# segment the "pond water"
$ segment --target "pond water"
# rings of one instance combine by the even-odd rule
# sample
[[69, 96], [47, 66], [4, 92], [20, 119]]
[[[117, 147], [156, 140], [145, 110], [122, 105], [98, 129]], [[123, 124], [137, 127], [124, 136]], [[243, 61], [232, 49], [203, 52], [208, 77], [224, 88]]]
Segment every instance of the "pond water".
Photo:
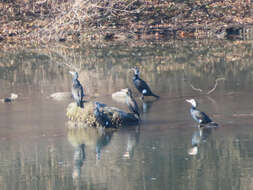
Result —
[[[253, 64], [253, 41], [192, 41], [172, 41], [164, 43], [149, 43], [138, 46], [116, 45], [96, 47], [92, 46], [86, 46], [75, 49], [67, 49], [59, 47], [51, 48], [38, 48], [22, 50], [14, 52], [0, 52], [0, 98], [8, 97], [11, 92], [20, 95], [13, 103], [0, 103], [0, 189], [6, 190], [35, 189], [138, 189], [172, 189], [189, 190], [204, 189], [208, 190], [219, 189], [251, 189], [253, 182], [253, 105], [252, 101], [253, 93]], [[127, 87], [134, 89], [134, 95], [142, 111], [141, 115], [142, 121], [140, 125], [115, 131], [97, 131], [93, 129], [68, 129], [68, 123], [65, 115], [66, 107], [72, 101], [70, 97], [60, 101], [50, 99], [50, 94], [57, 92], [70, 92], [71, 77], [67, 71], [79, 69], [80, 80], [84, 87], [86, 95], [85, 99], [102, 102], [111, 106], [115, 106], [127, 111], [126, 105], [115, 102], [111, 97], [111, 93]], [[216, 129], [205, 129], [200, 131], [191, 117], [189, 112], [190, 106], [184, 99], [193, 97], [198, 101], [200, 109], [208, 114], [220, 127]], [[142, 77], [161, 98], [157, 101], [147, 98], [144, 103], [140, 101], [139, 96], [132, 83], [132, 73], [128, 70], [134, 66], [139, 66]], [[192, 148], [192, 141], [197, 144], [197, 148]], [[219, 81], [215, 87], [215, 80], [225, 78]]]

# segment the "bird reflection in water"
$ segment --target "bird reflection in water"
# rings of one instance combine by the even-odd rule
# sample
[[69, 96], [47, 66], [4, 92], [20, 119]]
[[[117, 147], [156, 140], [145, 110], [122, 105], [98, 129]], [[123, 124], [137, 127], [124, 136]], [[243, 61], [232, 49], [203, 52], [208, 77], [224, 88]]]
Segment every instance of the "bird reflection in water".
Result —
[[97, 139], [96, 146], [96, 159], [99, 160], [101, 159], [101, 150], [110, 143], [113, 133], [112, 131], [108, 131], [106, 132], [104, 131], [101, 136]]
[[197, 130], [195, 130], [192, 136], [192, 147], [188, 150], [188, 154], [191, 155], [197, 155], [198, 153], [200, 144], [207, 141], [207, 140], [210, 136], [211, 135], [213, 130], [218, 128], [216, 127], [197, 127]]
[[147, 113], [151, 108], [154, 102], [158, 101], [157, 100], [153, 100], [151, 101], [142, 101], [142, 109], [143, 113]]
[[100, 159], [101, 157], [101, 151], [104, 147], [110, 143], [113, 133], [113, 131], [108, 131], [100, 129], [96, 129], [88, 127], [78, 128], [79, 127], [74, 128], [70, 128], [72, 124], [70, 121], [68, 124], [69, 125], [68, 136], [68, 140], [73, 147], [74, 147], [73, 164], [73, 171], [72, 175], [73, 179], [78, 181], [81, 175], [81, 169], [85, 160], [86, 156], [86, 147], [90, 147], [96, 150], [96, 159]]
[[138, 143], [139, 143], [140, 133], [140, 126], [135, 126], [137, 127], [133, 130], [128, 131], [127, 136], [126, 150], [123, 155], [124, 158], [128, 159], [132, 159], [134, 154], [134, 150]]
[[83, 165], [83, 163], [85, 159], [85, 145], [83, 144], [81, 144], [76, 147], [75, 147], [73, 159], [74, 161], [73, 166], [74, 164], [73, 168], [73, 172], [72, 175], [73, 179], [76, 179], [80, 177], [81, 173], [81, 168]]
[[[82, 127], [76, 126], [75, 128], [72, 126], [74, 122], [68, 122], [68, 128], [69, 126], [68, 135], [68, 139], [69, 143], [73, 146], [74, 150], [73, 157], [73, 170], [72, 175], [75, 185], [78, 186], [81, 177], [82, 169], [85, 164], [86, 156], [90, 154], [95, 154], [94, 159], [99, 162], [102, 158], [103, 149], [108, 146], [111, 142], [113, 135], [115, 131], [108, 129], [102, 128], [98, 128]], [[121, 131], [117, 131], [121, 138], [120, 142], [122, 142], [126, 147], [124, 152], [119, 154], [123, 155], [123, 157], [127, 159], [131, 159], [134, 154], [134, 150], [139, 141], [140, 131], [139, 125], [138, 127], [133, 127], [126, 129], [122, 129]], [[124, 139], [125, 134], [127, 138]]]

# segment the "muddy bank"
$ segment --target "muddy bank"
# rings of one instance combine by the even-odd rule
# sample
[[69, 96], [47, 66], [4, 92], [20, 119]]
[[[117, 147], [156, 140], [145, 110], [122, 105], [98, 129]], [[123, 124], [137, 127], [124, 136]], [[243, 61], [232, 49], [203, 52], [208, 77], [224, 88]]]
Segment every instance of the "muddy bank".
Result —
[[27, 45], [33, 42], [39, 43], [60, 42], [72, 42], [77, 43], [90, 41], [97, 42], [114, 40], [119, 41], [133, 41], [145, 39], [198, 38], [239, 38], [239, 39], [252, 37], [253, 15], [253, 2], [237, 0], [233, 1], [224, 0], [212, 1], [208, 0], [200, 1], [197, 0], [193, 1], [162, 1], [132, 0], [124, 1], [108, 0], [82, 1], [78, 0], [52, 1], [44, 0], [27, 1], [4, 1], [0, 2], [0, 22], [2, 23], [0, 27], [0, 46], [14, 46], [17, 44]]

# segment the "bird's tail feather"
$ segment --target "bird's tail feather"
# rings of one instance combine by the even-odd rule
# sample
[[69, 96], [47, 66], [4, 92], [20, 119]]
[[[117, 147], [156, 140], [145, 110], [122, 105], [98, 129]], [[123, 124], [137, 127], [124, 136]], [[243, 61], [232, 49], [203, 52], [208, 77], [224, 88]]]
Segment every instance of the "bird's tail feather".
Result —
[[206, 127], [213, 128], [219, 127], [219, 125], [218, 124], [214, 122], [211, 122], [207, 124]]
[[152, 95], [153, 96], [156, 98], [160, 98], [161, 97], [155, 94], [153, 92]]

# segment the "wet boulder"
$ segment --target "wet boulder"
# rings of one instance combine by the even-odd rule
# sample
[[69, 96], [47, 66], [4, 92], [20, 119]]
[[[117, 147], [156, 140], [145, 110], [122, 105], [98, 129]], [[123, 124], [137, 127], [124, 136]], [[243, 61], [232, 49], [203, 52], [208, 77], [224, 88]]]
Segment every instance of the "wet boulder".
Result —
[[125, 103], [126, 101], [127, 93], [128, 89], [121, 89], [121, 90], [116, 92], [112, 94], [112, 99], [116, 101], [117, 102], [121, 103]]
[[5, 103], [11, 102], [17, 99], [18, 97], [18, 95], [14, 93], [11, 93], [10, 97], [8, 97], [1, 99], [0, 100]]
[[121, 110], [115, 107], [110, 107], [104, 104], [100, 104], [100, 107], [96, 106], [97, 103], [91, 102], [85, 102], [84, 104], [84, 108], [77, 107], [76, 103], [70, 103], [67, 108], [67, 112], [66, 114], [69, 120], [75, 122], [77, 127], [87, 126], [91, 127], [100, 128], [98, 127], [107, 128], [119, 128], [125, 126], [138, 124], [139, 121], [137, 117], [132, 113], [128, 113]]
[[70, 99], [72, 95], [71, 96], [71, 92], [57, 92], [52, 94], [51, 93], [50, 98], [54, 100], [60, 101], [68, 99]]

